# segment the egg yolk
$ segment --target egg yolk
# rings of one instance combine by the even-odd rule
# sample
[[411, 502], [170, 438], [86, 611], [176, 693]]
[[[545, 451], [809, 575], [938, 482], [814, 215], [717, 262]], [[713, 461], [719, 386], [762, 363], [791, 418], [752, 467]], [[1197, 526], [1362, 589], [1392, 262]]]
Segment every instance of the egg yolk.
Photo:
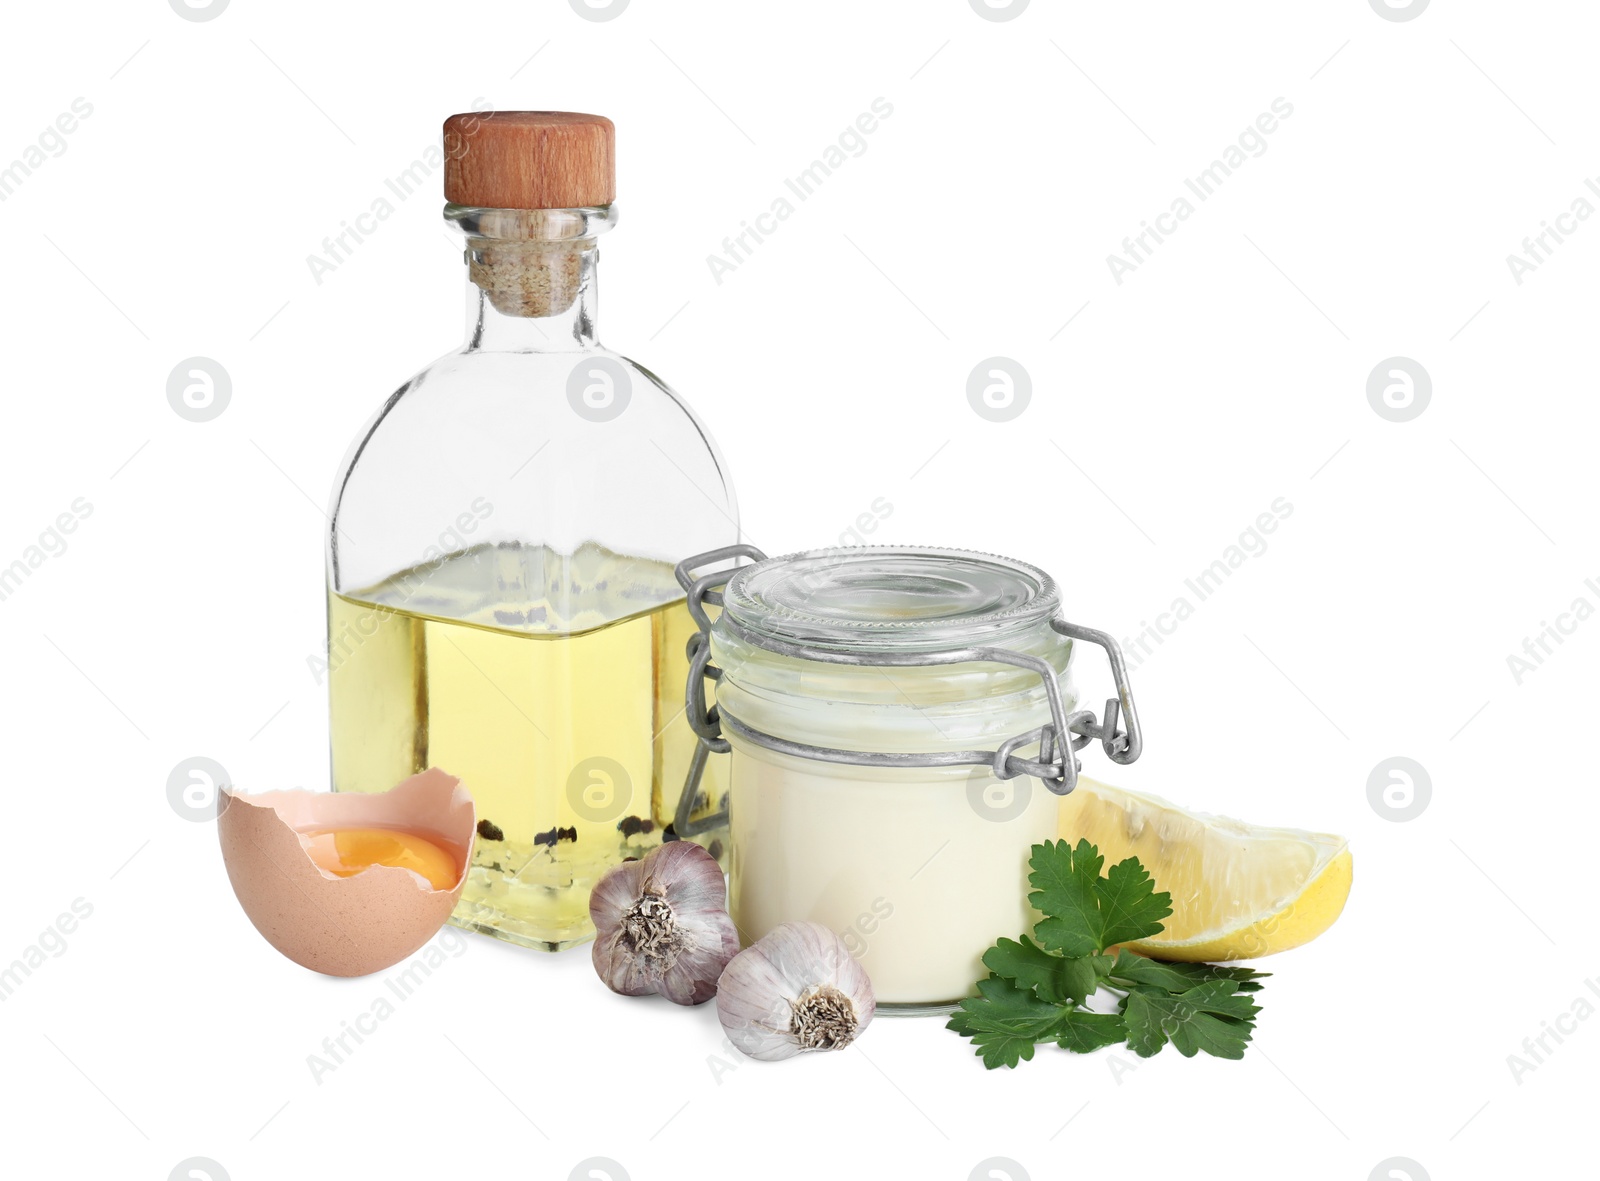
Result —
[[373, 866], [388, 866], [408, 869], [420, 875], [436, 890], [452, 889], [458, 874], [457, 860], [433, 839], [405, 831], [380, 829], [341, 829], [305, 832], [311, 858], [319, 868], [341, 877], [349, 877]]

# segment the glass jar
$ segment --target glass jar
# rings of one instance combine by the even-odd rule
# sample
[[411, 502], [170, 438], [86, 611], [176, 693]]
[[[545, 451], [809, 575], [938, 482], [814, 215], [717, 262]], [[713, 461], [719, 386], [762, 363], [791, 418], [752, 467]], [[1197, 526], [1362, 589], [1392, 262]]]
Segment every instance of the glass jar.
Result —
[[[388, 399], [354, 440], [334, 489], [327, 546], [332, 777], [335, 791], [382, 791], [430, 765], [460, 777], [474, 796], [480, 822], [471, 869], [452, 922], [527, 946], [555, 950], [591, 938], [588, 891], [609, 866], [648, 851], [669, 832], [696, 742], [680, 706], [686, 642], [696, 632], [672, 569], [683, 556], [738, 538], [735, 495], [709, 433], [674, 392], [650, 371], [601, 345], [597, 333], [597, 238], [617, 222], [609, 191], [610, 121], [592, 117], [496, 111], [447, 123], [445, 144], [483, 173], [501, 156], [512, 157], [511, 180], [542, 184], [584, 173], [570, 157], [577, 144], [601, 152], [597, 188], [568, 195], [607, 203], [558, 208], [491, 208], [454, 199], [444, 214], [466, 237], [467, 331], [463, 346], [423, 369]], [[711, 809], [721, 802], [720, 767], [698, 789]], [[712, 823], [694, 834], [720, 854], [725, 832]], [[471, 197], [473, 173], [452, 193], [458, 172], [447, 170], [447, 197]], [[502, 180], [495, 199], [515, 201], [519, 191]]]
[[[959, 550], [865, 547], [819, 550], [768, 560], [741, 546], [758, 563], [695, 580], [689, 570], [732, 554], [702, 555], [679, 568], [703, 632], [690, 672], [688, 710], [708, 750], [730, 751], [730, 911], [746, 944], [787, 920], [816, 920], [839, 933], [866, 970], [885, 1011], [942, 1011], [975, 991], [983, 953], [1000, 937], [1017, 937], [1039, 919], [1027, 901], [1029, 849], [1057, 836], [1058, 800], [1077, 780], [1072, 749], [1098, 736], [1116, 760], [1129, 763], [1139, 754], [1139, 734], [1119, 650], [1109, 636], [1059, 620], [1059, 588], [1045, 572], [1022, 562]], [[1120, 695], [1107, 704], [1105, 725], [1079, 711], [1071, 672], [1080, 638], [1107, 647]], [[716, 707], [706, 709], [702, 677], [716, 680]], [[722, 612], [712, 624], [701, 602], [722, 603]]]

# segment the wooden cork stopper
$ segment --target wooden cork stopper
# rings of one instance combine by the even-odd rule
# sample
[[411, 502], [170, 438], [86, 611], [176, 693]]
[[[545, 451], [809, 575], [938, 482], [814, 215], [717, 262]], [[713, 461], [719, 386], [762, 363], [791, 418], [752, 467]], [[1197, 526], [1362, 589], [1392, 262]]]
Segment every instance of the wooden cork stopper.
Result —
[[579, 296], [583, 279], [583, 250], [576, 241], [558, 242], [497, 242], [469, 249], [469, 272], [472, 282], [485, 292], [491, 304], [503, 315], [519, 317], [543, 317], [566, 312]]
[[609, 119], [597, 115], [563, 112], [489, 111], [453, 115], [444, 123], [445, 199], [457, 205], [504, 209], [557, 209], [607, 205], [615, 200], [615, 127]]

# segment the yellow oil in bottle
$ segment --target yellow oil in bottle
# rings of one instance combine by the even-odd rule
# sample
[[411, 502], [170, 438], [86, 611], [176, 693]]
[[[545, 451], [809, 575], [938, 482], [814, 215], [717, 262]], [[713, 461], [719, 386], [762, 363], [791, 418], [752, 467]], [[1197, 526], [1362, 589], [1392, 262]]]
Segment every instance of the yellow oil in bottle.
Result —
[[[481, 546], [412, 568], [363, 591], [329, 595], [329, 662], [333, 784], [336, 791], [382, 791], [430, 765], [460, 777], [473, 795], [480, 823], [471, 870], [451, 922], [523, 945], [554, 950], [590, 939], [589, 892], [608, 867], [655, 847], [674, 817], [696, 740], [683, 709], [687, 642], [695, 629], [668, 564], [618, 556], [591, 544], [568, 556], [540, 546]], [[720, 760], [712, 759], [701, 786], [699, 814], [726, 803]], [[722, 860], [727, 841], [725, 827], [696, 837]]]

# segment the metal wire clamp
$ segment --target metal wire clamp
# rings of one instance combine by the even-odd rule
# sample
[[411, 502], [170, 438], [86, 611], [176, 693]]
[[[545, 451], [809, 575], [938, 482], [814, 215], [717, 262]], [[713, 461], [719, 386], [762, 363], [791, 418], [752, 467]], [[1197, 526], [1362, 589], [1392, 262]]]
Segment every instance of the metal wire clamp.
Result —
[[[1054, 667], [1040, 657], [997, 647], [976, 646], [931, 653], [845, 653], [756, 634], [724, 617], [722, 627], [744, 642], [784, 656], [833, 664], [882, 667], [908, 667], [991, 662], [1032, 670], [1041, 676], [1051, 711], [1052, 722], [1009, 738], [996, 749], [921, 753], [894, 753], [855, 751], [794, 742], [752, 728], [707, 702], [705, 684], [720, 679], [723, 671], [711, 664], [710, 637], [712, 622], [704, 605], [723, 606], [723, 588], [741, 566], [695, 576], [698, 569], [742, 558], [761, 563], [768, 556], [754, 546], [738, 544], [692, 556], [675, 566], [676, 579], [686, 592], [688, 611], [699, 629], [687, 645], [689, 665], [685, 694], [686, 714], [698, 740], [672, 826], [677, 837], [694, 836], [728, 822], [727, 806], [695, 819], [692, 814], [708, 755], [732, 750], [724, 731], [744, 741], [787, 755], [840, 764], [900, 768], [987, 765], [997, 780], [1033, 775], [1059, 796], [1072, 792], [1081, 766], [1074, 753], [1096, 738], [1112, 762], [1129, 765], [1142, 754], [1142, 735], [1122, 651], [1110, 634], [1056, 618], [1049, 621], [1051, 629], [1071, 639], [1095, 644], [1106, 651], [1118, 696], [1107, 699], [1101, 719], [1091, 709], [1066, 713]], [[1027, 760], [1015, 752], [1037, 744], [1037, 757]]]

